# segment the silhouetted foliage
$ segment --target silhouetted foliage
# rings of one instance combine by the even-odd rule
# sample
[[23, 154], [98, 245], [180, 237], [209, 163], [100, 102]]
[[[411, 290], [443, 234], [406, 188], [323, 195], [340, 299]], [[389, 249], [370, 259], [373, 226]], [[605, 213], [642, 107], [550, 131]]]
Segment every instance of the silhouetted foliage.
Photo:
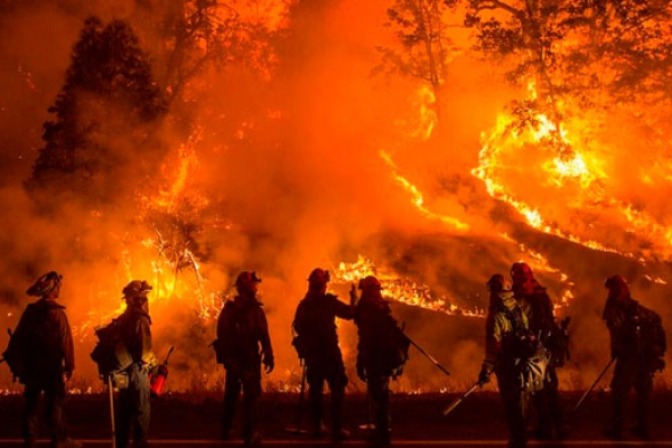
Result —
[[387, 10], [388, 20], [385, 25], [392, 28], [399, 46], [397, 48], [381, 47], [376, 48], [382, 55], [381, 63], [374, 69], [373, 74], [382, 73], [396, 74], [418, 80], [430, 86], [436, 99], [437, 113], [439, 110], [441, 91], [447, 76], [447, 67], [456, 50], [449, 36], [449, 28], [445, 21], [448, 13], [455, 3], [453, 0], [446, 1], [436, 0], [395, 0], [392, 7]]
[[150, 145], [152, 124], [166, 113], [165, 101], [153, 80], [147, 55], [141, 50], [137, 37], [126, 22], [117, 19], [104, 26], [99, 19], [92, 17], [86, 20], [78, 41], [74, 46], [71, 63], [67, 71], [65, 82], [49, 112], [55, 115], [54, 119], [45, 123], [43, 138], [46, 144], [40, 151], [27, 186], [35, 198], [41, 196], [40, 191], [45, 190], [50, 194], [77, 190], [78, 196], [97, 202], [108, 202], [116, 200], [122, 184], [130, 184], [146, 177], [160, 155], [160, 148]]

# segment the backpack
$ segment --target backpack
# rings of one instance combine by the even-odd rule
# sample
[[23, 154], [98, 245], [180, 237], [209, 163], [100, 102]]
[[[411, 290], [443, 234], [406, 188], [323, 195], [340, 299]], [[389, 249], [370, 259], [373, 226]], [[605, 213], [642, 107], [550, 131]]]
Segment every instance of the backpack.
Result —
[[105, 379], [110, 375], [126, 369], [133, 363], [133, 359], [124, 342], [123, 337], [123, 326], [119, 319], [114, 319], [107, 326], [101, 327], [95, 330], [98, 341], [91, 354], [92, 360], [97, 364], [100, 377]]
[[556, 324], [555, 322], [546, 341], [546, 345], [550, 355], [549, 364], [555, 367], [563, 367], [566, 361], [570, 359], [569, 344], [569, 336], [568, 327], [571, 319], [570, 317], [566, 317]]
[[23, 345], [21, 341], [12, 333], [11, 329], [8, 329], [8, 333], [10, 337], [7, 348], [2, 355], [4, 360], [7, 364], [12, 374], [14, 382], [19, 378], [23, 378], [25, 374], [25, 363]]
[[665, 367], [664, 356], [667, 348], [665, 332], [662, 326], [662, 320], [658, 314], [640, 305], [640, 310], [638, 310], [638, 314], [641, 318], [640, 342], [645, 360], [652, 371], [663, 371]]
[[515, 363], [516, 367], [519, 386], [522, 391], [529, 392], [535, 392], [543, 389], [547, 370], [549, 363], [549, 355], [541, 343], [529, 329], [525, 327], [522, 318], [522, 311], [518, 306], [512, 310], [504, 307], [504, 312], [511, 324], [513, 329], [508, 349], [512, 355], [516, 359]]
[[402, 328], [395, 327], [394, 337], [392, 338], [390, 355], [389, 356], [389, 364], [393, 372], [392, 376], [395, 378], [403, 372], [403, 368], [409, 357], [410, 340], [404, 333]]
[[8, 328], [10, 338], [7, 349], [2, 354], [10, 369], [14, 380], [23, 383], [28, 375], [35, 372], [39, 367], [35, 366], [34, 354], [37, 349], [42, 357], [46, 348], [47, 353], [52, 354], [57, 353], [57, 347], [50, 347], [54, 344], [53, 337], [53, 326], [47, 318], [49, 308], [39, 306], [34, 303], [28, 305], [21, 318], [13, 334]]

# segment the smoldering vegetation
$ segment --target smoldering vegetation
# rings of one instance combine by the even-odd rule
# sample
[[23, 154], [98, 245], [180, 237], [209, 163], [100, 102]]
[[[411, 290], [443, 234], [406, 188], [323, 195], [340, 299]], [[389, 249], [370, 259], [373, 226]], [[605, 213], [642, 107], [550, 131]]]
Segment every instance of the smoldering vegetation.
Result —
[[[608, 336], [601, 319], [605, 276], [620, 272], [632, 282], [634, 296], [672, 322], [667, 224], [667, 159], [657, 142], [642, 150], [640, 141], [664, 138], [670, 129], [632, 124], [631, 109], [610, 108], [608, 120], [586, 122], [591, 129], [575, 141], [592, 140], [585, 152], [604, 159], [602, 178], [585, 188], [577, 183], [554, 184], [535, 149], [549, 142], [512, 143], [505, 136], [500, 139], [504, 153], [491, 175], [509, 187], [511, 195], [532, 205], [546, 217], [545, 227], [533, 225], [508, 198], [494, 196], [472, 170], [483, 163], [483, 142], [512, 103], [527, 97], [526, 86], [508, 84], [505, 73], [512, 63], [476, 52], [470, 30], [457, 29], [439, 86], [381, 65], [381, 47], [405, 54], [386, 10], [404, 3], [380, 1], [256, 1], [245, 3], [173, 1], [37, 1], [0, 3], [0, 116], [0, 209], [3, 217], [0, 238], [0, 326], [13, 327], [29, 299], [23, 292], [41, 274], [53, 268], [64, 275], [62, 297], [77, 339], [77, 369], [74, 388], [100, 387], [88, 355], [96, 341], [92, 330], [121, 311], [121, 289], [131, 278], [145, 279], [155, 286], [150, 304], [157, 355], [175, 346], [169, 385], [174, 391], [217, 388], [223, 376], [208, 345], [214, 338], [214, 322], [223, 300], [233, 294], [231, 283], [241, 269], [256, 270], [263, 279], [261, 290], [277, 355], [277, 370], [267, 378], [267, 389], [295, 389], [300, 373], [289, 330], [296, 305], [305, 293], [307, 275], [315, 266], [334, 269], [365, 255], [381, 270], [423, 286], [456, 307], [451, 314], [397, 303], [392, 309], [409, 333], [453, 373], [448, 379], [415, 352], [396, 386], [399, 391], [457, 390], [473, 382], [483, 357], [483, 320], [464, 313], [487, 306], [484, 281], [494, 273], [507, 274], [512, 261], [527, 260], [558, 303], [571, 292], [558, 314], [572, 316], [572, 359], [560, 376], [564, 389], [585, 387], [608, 359]], [[339, 324], [346, 365], [354, 366], [356, 332], [351, 322]], [[460, 9], [445, 11], [445, 23], [462, 23]], [[590, 249], [583, 240], [597, 240], [615, 252]], [[340, 282], [333, 288], [346, 301], [348, 285]], [[2, 387], [12, 387], [6, 368], [0, 371]], [[628, 209], [637, 219], [625, 222], [619, 207]], [[462, 230], [440, 217], [450, 217], [468, 225]], [[582, 128], [567, 115], [568, 130]], [[519, 117], [521, 130], [534, 120]], [[352, 389], [362, 388], [350, 371]], [[633, 152], [642, 163], [635, 174]], [[564, 237], [546, 228], [564, 228]], [[658, 383], [670, 385], [667, 372]]]

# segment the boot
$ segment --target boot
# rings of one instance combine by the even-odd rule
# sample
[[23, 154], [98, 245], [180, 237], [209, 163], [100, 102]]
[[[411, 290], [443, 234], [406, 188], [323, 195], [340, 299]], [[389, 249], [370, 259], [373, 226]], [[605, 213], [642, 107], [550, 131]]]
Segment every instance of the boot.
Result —
[[245, 435], [243, 442], [244, 446], [249, 447], [253, 446], [257, 446], [261, 444], [262, 440], [261, 434], [257, 431], [253, 431], [251, 435]]
[[631, 428], [631, 433], [636, 437], [643, 440], [651, 440], [651, 436], [649, 431], [647, 427], [637, 424]]
[[65, 439], [51, 444], [55, 448], [82, 448], [83, 446], [81, 443], [75, 440], [70, 438]]
[[342, 428], [339, 429], [335, 429], [332, 434], [332, 440], [335, 441], [344, 441], [350, 439], [350, 432]]
[[608, 439], [618, 441], [623, 440], [623, 436], [621, 428], [615, 427], [610, 427], [612, 428], [607, 428], [602, 431], [602, 435]]
[[315, 425], [311, 433], [311, 437], [314, 439], [322, 439], [326, 437], [327, 433], [326, 427], [325, 427], [323, 423], [318, 423], [320, 424]]

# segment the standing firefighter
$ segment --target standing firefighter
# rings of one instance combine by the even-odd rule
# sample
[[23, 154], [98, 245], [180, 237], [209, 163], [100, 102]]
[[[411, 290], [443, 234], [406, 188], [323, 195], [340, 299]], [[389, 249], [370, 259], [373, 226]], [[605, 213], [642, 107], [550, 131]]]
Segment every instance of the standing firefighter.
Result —
[[479, 378], [480, 385], [490, 382], [490, 375], [494, 372], [497, 377], [498, 386], [504, 406], [509, 432], [509, 447], [515, 448], [525, 447], [527, 442], [526, 426], [524, 415], [524, 391], [534, 385], [524, 384], [532, 379], [525, 370], [527, 365], [526, 360], [535, 354], [536, 350], [534, 336], [529, 330], [527, 318], [513, 296], [502, 275], [496, 274], [491, 277], [487, 283], [490, 293], [490, 301], [486, 323], [486, 354]]
[[[388, 446], [390, 442], [389, 389], [390, 377], [395, 378], [400, 374], [408, 357], [409, 341], [392, 316], [388, 302], [382, 298], [381, 285], [377, 278], [373, 276], [368, 276], [360, 281], [359, 288], [362, 292], [361, 299], [356, 303], [354, 319], [358, 329], [359, 336], [357, 362], [357, 374], [361, 380], [367, 382], [367, 387], [375, 409], [375, 425], [376, 433], [375, 442], [382, 446]], [[353, 287], [352, 295], [356, 294]]]
[[254, 272], [244, 271], [237, 278], [235, 285], [238, 293], [234, 299], [226, 302], [218, 320], [216, 350], [218, 361], [224, 365], [226, 372], [222, 433], [224, 439], [229, 438], [232, 427], [236, 404], [242, 388], [243, 394], [243, 438], [246, 445], [258, 444], [262, 440], [256, 429], [256, 405], [261, 393], [261, 364], [265, 366], [266, 373], [270, 373], [274, 367], [274, 358], [265, 314], [261, 303], [256, 297], [258, 285], [261, 281]]
[[544, 287], [539, 284], [534, 277], [531, 269], [526, 263], [517, 262], [512, 265], [511, 272], [514, 297], [527, 317], [530, 329], [548, 351], [548, 361], [557, 361], [547, 363], [543, 389], [534, 393], [532, 397], [532, 402], [537, 418], [537, 426], [534, 433], [539, 439], [565, 438], [567, 434], [567, 429], [564, 425], [558, 390], [558, 380], [555, 367], [562, 365], [566, 344], [565, 332], [561, 330], [555, 318], [552, 302]]
[[663, 357], [666, 350], [666, 341], [661, 319], [657, 313], [644, 307], [632, 298], [626, 280], [621, 275], [614, 275], [606, 279], [605, 286], [609, 291], [603, 315], [611, 337], [611, 353], [616, 362], [615, 372], [611, 384], [613, 403], [612, 425], [604, 434], [613, 439], [621, 439], [622, 435], [624, 406], [630, 389], [634, 386], [637, 393], [637, 424], [632, 429], [633, 434], [644, 439], [649, 439], [648, 417], [650, 400], [653, 384], [653, 376], [656, 371], [662, 371], [665, 366]]
[[293, 342], [300, 358], [305, 360], [313, 427], [313, 436], [317, 439], [326, 435], [322, 419], [322, 402], [324, 382], [328, 383], [331, 392], [332, 406], [332, 436], [334, 440], [346, 439], [349, 434], [343, 427], [342, 412], [345, 390], [348, 380], [346, 375], [338, 340], [335, 321], [336, 317], [343, 319], [353, 319], [354, 304], [348, 305], [338, 300], [335, 295], [326, 293], [327, 284], [330, 280], [329, 272], [318, 268], [312, 271], [308, 279], [309, 289], [305, 297], [298, 305], [293, 325], [296, 336]]
[[38, 409], [40, 393], [44, 392], [46, 403], [46, 415], [51, 434], [51, 447], [65, 448], [81, 447], [79, 443], [68, 438], [64, 408], [66, 399], [66, 383], [72, 376], [74, 369], [74, 350], [70, 327], [63, 306], [58, 303], [62, 276], [52, 271], [39, 278], [26, 292], [30, 296], [41, 297], [38, 301], [28, 305], [21, 318], [4, 355], [15, 378], [25, 385], [24, 395], [25, 403], [23, 418], [23, 434], [26, 447], [35, 447], [39, 424]]
[[123, 370], [128, 377], [128, 387], [119, 390], [119, 403], [117, 415], [117, 425], [116, 438], [117, 448], [126, 448], [129, 444], [129, 440], [132, 434], [134, 448], [141, 448], [148, 447], [148, 433], [150, 418], [150, 389], [149, 376], [150, 370], [156, 366], [157, 362], [156, 358], [152, 351], [152, 344], [150, 328], [151, 322], [148, 307], [148, 294], [153, 288], [144, 281], [133, 280], [122, 290], [123, 298], [126, 302], [126, 310], [115, 320], [118, 327], [120, 342], [129, 356], [130, 365]]

